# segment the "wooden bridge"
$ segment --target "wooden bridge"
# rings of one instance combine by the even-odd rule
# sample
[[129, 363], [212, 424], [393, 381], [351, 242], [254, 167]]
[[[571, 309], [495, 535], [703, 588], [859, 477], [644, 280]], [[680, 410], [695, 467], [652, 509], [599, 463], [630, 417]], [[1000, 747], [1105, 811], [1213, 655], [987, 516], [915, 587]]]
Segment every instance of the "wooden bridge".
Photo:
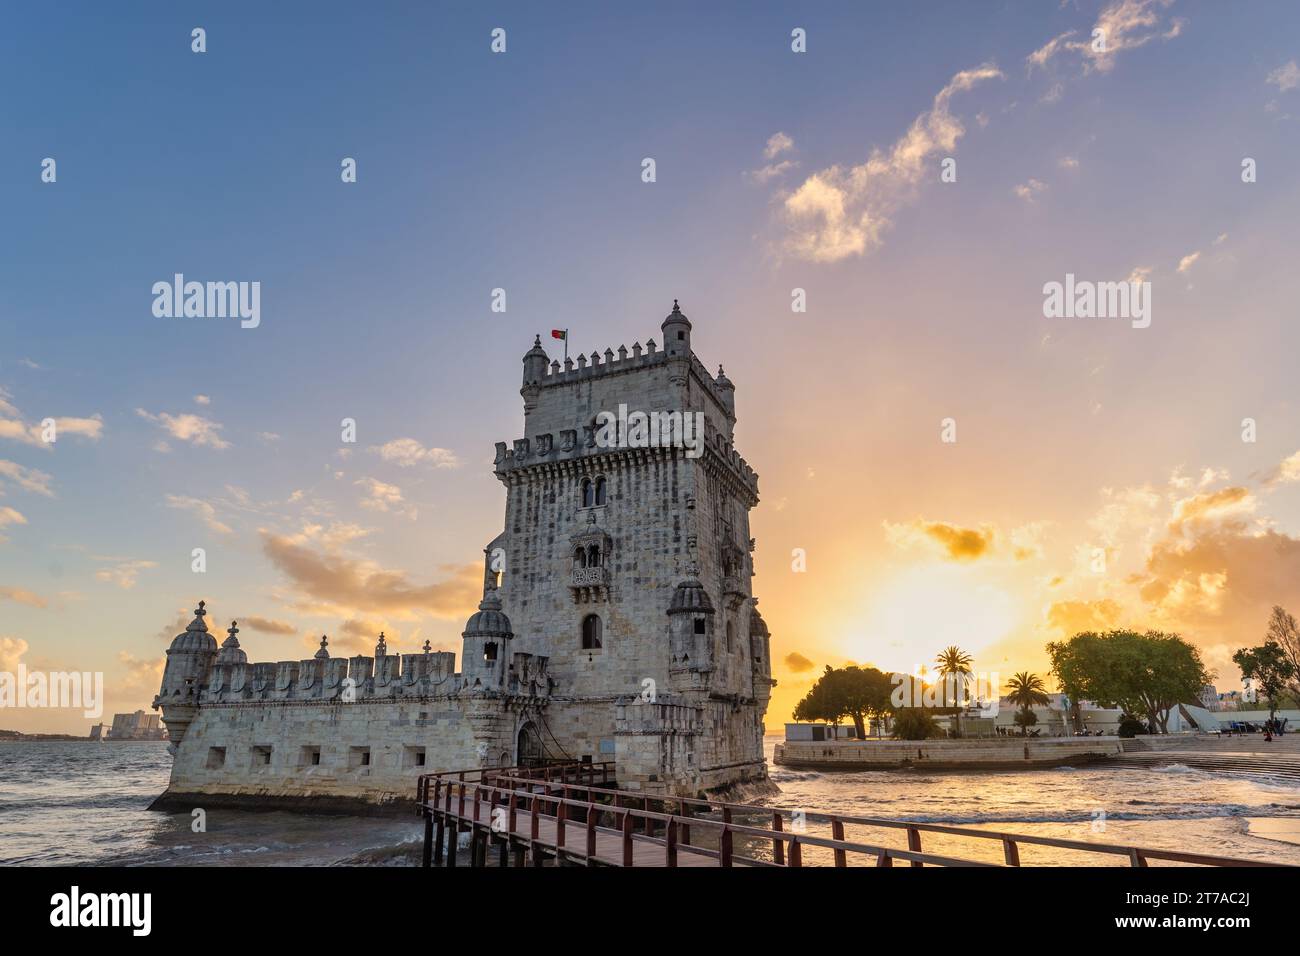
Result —
[[[423, 775], [418, 779], [417, 804], [425, 823], [423, 865], [458, 866], [459, 834], [469, 833], [467, 865], [485, 867], [494, 848], [500, 866], [559, 865], [630, 867], [798, 867], [818, 864], [814, 858], [833, 866], [864, 865], [1019, 866], [1021, 846], [1053, 847], [1087, 854], [1123, 857], [1129, 866], [1144, 867], [1153, 862], [1213, 866], [1265, 866], [1277, 864], [1182, 852], [925, 823], [914, 823], [850, 815], [830, 814], [692, 798], [645, 794], [618, 789], [612, 782], [613, 764], [582, 762], [544, 766], [452, 771]], [[922, 851], [922, 833], [1001, 844], [1002, 863]], [[904, 832], [906, 848], [847, 839], [847, 827]], [[829, 837], [808, 832], [808, 824], [829, 826]]]

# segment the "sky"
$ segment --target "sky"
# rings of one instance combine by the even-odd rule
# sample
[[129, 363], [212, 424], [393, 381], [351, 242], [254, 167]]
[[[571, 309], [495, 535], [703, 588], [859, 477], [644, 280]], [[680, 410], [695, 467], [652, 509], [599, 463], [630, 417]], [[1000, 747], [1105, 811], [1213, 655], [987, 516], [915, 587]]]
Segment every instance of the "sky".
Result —
[[[825, 666], [856, 662], [910, 672], [956, 642], [985, 674], [1048, 670], [1045, 644], [1086, 628], [1174, 630], [1199, 646], [1222, 691], [1241, 685], [1231, 651], [1261, 640], [1274, 603], [1300, 613], [1300, 430], [1295, 233], [1300, 217], [1300, 12], [1289, 2], [1081, 1], [984, 3], [450, 4], [75, 3], [14, 8], [0, 42], [0, 360], [0, 669], [104, 671], [108, 714], [149, 707], [169, 642], [205, 598], [216, 635], [235, 617], [251, 660], [306, 658], [326, 633], [335, 652], [370, 653], [382, 628], [393, 651], [452, 650], [480, 595], [482, 547], [500, 531], [505, 491], [492, 475], [493, 442], [521, 438], [520, 361], [536, 333], [568, 327], [575, 354], [655, 338], [674, 297], [692, 321], [695, 351], [737, 384], [737, 448], [760, 475], [754, 590], [771, 631], [776, 688], [766, 723], [776, 729]], [[260, 320], [155, 316], [153, 286], [179, 273], [191, 280], [260, 282]], [[1077, 281], [1149, 283], [1150, 319], [1047, 317], [1044, 286]], [[1, 728], [85, 733], [81, 711], [24, 709], [0, 713]], [[342, 442], [342, 419], [356, 421], [356, 442]]]

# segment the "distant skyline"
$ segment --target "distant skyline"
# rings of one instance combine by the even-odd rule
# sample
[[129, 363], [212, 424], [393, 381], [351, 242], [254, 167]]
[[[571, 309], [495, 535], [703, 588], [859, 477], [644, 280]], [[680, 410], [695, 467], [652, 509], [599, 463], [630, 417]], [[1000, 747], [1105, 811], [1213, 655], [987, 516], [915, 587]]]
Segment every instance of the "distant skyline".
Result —
[[[536, 335], [569, 329], [571, 355], [654, 339], [675, 297], [693, 323], [696, 354], [736, 383], [737, 449], [759, 473], [754, 590], [771, 633], [776, 687], [767, 726], [777, 730], [824, 666], [853, 661], [910, 673], [955, 642], [982, 672], [1048, 671], [1044, 645], [1084, 628], [1176, 630], [1199, 646], [1222, 691], [1241, 686], [1231, 651], [1262, 639], [1272, 604], [1300, 613], [1300, 429], [1295, 222], [1300, 221], [1300, 11], [1291, 4], [1126, 0], [1026, 3], [565, 5], [213, 5], [133, 4], [107, 15], [90, 3], [12, 10], [0, 42], [0, 77], [15, 94], [0, 115], [0, 669], [104, 671], [110, 714], [149, 708], [167, 645], [203, 598], [217, 639], [234, 618], [251, 661], [309, 658], [324, 633], [337, 653], [371, 653], [382, 628], [392, 651], [453, 650], [480, 596], [482, 549], [500, 528], [505, 493], [492, 474], [493, 443], [521, 437], [520, 361]], [[180, 274], [195, 282], [259, 282], [260, 319], [157, 317], [153, 287]], [[1044, 317], [1045, 284], [1149, 282], [1150, 321]], [[74, 711], [0, 710], [0, 729], [85, 733], [93, 722]], [[492, 29], [506, 30], [506, 53], [490, 51]], [[341, 420], [356, 420], [356, 443], [341, 442]], [[205, 29], [206, 53], [191, 51], [193, 28]], [[191, 570], [193, 548], [206, 550], [206, 573]]]

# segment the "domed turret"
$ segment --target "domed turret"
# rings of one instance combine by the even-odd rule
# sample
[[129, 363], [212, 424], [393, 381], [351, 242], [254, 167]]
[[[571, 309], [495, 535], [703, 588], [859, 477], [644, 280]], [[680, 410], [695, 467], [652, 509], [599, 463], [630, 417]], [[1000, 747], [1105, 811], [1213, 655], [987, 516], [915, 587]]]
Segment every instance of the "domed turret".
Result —
[[669, 356], [685, 356], [691, 353], [691, 344], [690, 339], [692, 326], [688, 319], [681, 311], [675, 298], [672, 312], [667, 316], [661, 325], [663, 336], [664, 349]]
[[215, 639], [209, 634], [204, 618], [207, 614], [204, 601], [200, 601], [198, 607], [194, 610], [195, 618], [187, 627], [185, 631], [175, 637], [168, 652], [217, 652], [217, 645]]
[[238, 634], [237, 622], [233, 621], [227, 632], [228, 636], [217, 655], [216, 664], [242, 664], [247, 662], [247, 655], [242, 649], [236, 635]]
[[314, 655], [314, 659], [319, 660], [328, 660], [330, 656], [328, 649], [328, 641], [326, 635], [322, 635], [319, 648]]
[[701, 581], [688, 571], [688, 577], [678, 584], [673, 594], [667, 613], [671, 615], [687, 613], [715, 614], [715, 609], [711, 600]]
[[510, 621], [502, 609], [502, 603], [495, 588], [489, 588], [485, 593], [478, 610], [468, 620], [462, 636], [501, 637], [513, 637]]
[[542, 346], [540, 340], [540, 335], [536, 335], [533, 347], [525, 355], [523, 359], [523, 383], [525, 387], [532, 385], [540, 384], [546, 377], [549, 364], [549, 358]]
[[698, 569], [693, 563], [688, 567], [686, 576], [675, 588], [668, 608], [670, 643], [670, 676], [675, 690], [682, 691], [700, 685], [712, 668], [715, 606], [698, 577]]
[[203, 619], [206, 615], [205, 602], [201, 601], [195, 611], [195, 617], [183, 633], [176, 637], [169, 648], [159, 693], [153, 702], [153, 708], [162, 708], [162, 718], [167, 727], [173, 753], [183, 737], [196, 712], [201, 690], [206, 685], [213, 662], [217, 655], [216, 640], [210, 635]]
[[735, 386], [726, 375], [721, 365], [714, 382], [719, 392], [719, 396], [729, 416], [734, 420], [735, 416]]
[[508, 645], [513, 636], [509, 619], [502, 609], [502, 603], [496, 589], [490, 587], [486, 589], [478, 610], [468, 620], [463, 634], [462, 670], [467, 686], [488, 689], [504, 687]]

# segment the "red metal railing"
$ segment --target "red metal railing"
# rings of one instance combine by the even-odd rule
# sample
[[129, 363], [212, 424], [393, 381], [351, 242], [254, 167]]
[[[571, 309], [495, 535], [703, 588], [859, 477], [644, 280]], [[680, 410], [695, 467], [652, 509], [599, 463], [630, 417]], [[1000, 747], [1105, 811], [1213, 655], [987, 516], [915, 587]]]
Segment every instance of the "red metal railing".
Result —
[[[895, 859], [911, 866], [989, 866], [997, 864], [922, 851], [922, 832], [974, 840], [999, 841], [1006, 866], [1021, 866], [1020, 846], [1029, 845], [1127, 857], [1130, 866], [1147, 866], [1149, 861], [1215, 866], [1264, 866], [1263, 862], [1166, 850], [860, 816], [799, 811], [704, 799], [636, 793], [605, 786], [612, 775], [612, 764], [571, 763], [538, 768], [506, 768], [427, 774], [418, 779], [418, 804], [425, 821], [424, 866], [443, 862], [444, 848], [448, 866], [456, 865], [458, 834], [470, 832], [470, 865], [485, 866], [488, 848], [496, 843], [504, 866], [513, 852], [515, 865], [522, 866], [527, 855], [535, 866], [550, 858], [561, 864], [616, 866], [802, 866], [805, 847], [827, 849], [835, 867], [847, 867], [849, 854], [874, 858], [876, 866], [893, 867]], [[907, 849], [847, 839], [846, 826], [905, 830]], [[756, 846], [771, 843], [771, 860], [736, 852], [737, 837]], [[830, 838], [806, 832], [807, 823], [830, 824]], [[737, 821], [736, 817], [762, 817], [771, 824], [765, 828]], [[527, 830], [519, 826], [521, 815], [527, 815]]]

